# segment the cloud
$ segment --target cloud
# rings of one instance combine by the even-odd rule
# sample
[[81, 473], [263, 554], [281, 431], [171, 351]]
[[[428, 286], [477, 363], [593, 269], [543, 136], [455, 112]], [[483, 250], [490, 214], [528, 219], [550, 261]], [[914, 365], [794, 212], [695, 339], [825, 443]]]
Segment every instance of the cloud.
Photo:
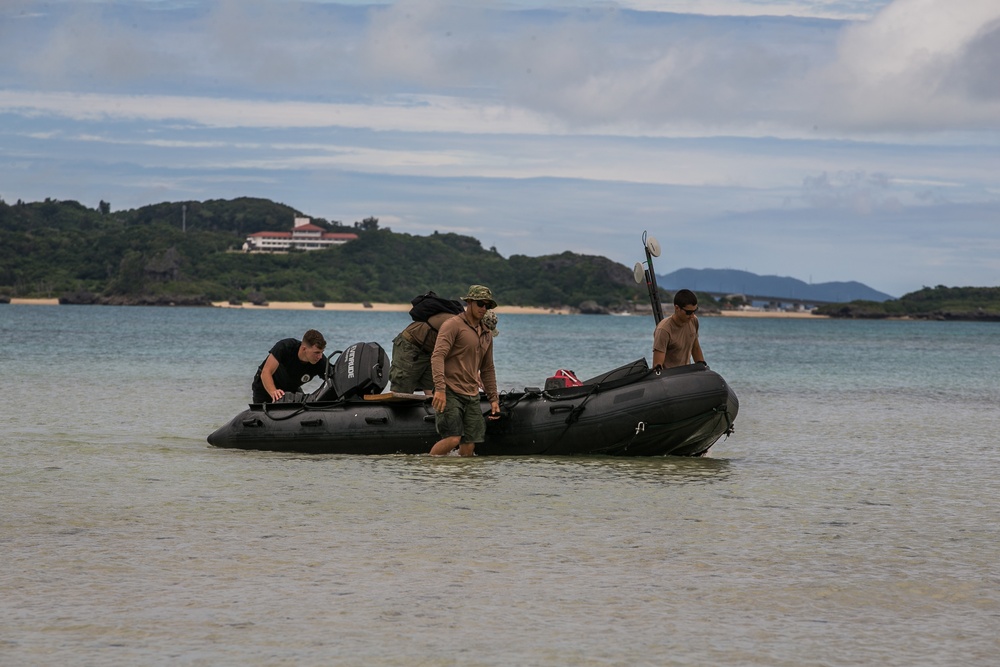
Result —
[[744, 0], [619, 0], [616, 4], [633, 10], [692, 14], [734, 16], [791, 16], [845, 20], [861, 20], [869, 18], [876, 11], [891, 0], [817, 0], [805, 2], [794, 0], [760, 0], [748, 2]]
[[[56, 92], [124, 92], [219, 100], [220, 114], [199, 113], [209, 124], [232, 123], [219, 119], [235, 96], [303, 103], [288, 116], [289, 127], [311, 122], [321, 127], [342, 118], [350, 127], [367, 115], [373, 128], [403, 126], [385, 115], [390, 106], [401, 105], [408, 118], [405, 128], [431, 131], [583, 133], [621, 135], [856, 136], [907, 131], [996, 128], [1000, 123], [1000, 5], [993, 0], [967, 0], [957, 12], [949, 0], [894, 0], [870, 20], [858, 23], [791, 16], [749, 17], [637, 13], [610, 5], [533, 12], [501, 11], [488, 4], [409, 0], [362, 9], [269, 0], [219, 0], [200, 9], [158, 10], [139, 5], [122, 12], [105, 3], [76, 3], [72, 12], [19, 21], [28, 29], [7, 51], [12, 60], [0, 68], [14, 88], [41, 85]], [[705, 4], [716, 12], [739, 6], [744, 12], [799, 8], [804, 4], [735, 2]], [[856, 14], [859, 3], [812, 3], [813, 13]], [[342, 104], [323, 119], [305, 109], [309, 102]], [[248, 112], [247, 124], [262, 125], [261, 112], [262, 104]], [[662, 9], [692, 9], [690, 3], [654, 3]], [[460, 107], [463, 122], [452, 124]]]
[[5, 149], [0, 174], [7, 198], [55, 197], [138, 207], [155, 201], [244, 196], [270, 197], [322, 217], [351, 221], [374, 215], [403, 232], [462, 231], [507, 255], [573, 251], [604, 255], [632, 266], [642, 229], [648, 229], [672, 250], [671, 266], [726, 266], [826, 280], [858, 279], [898, 295], [924, 284], [984, 284], [996, 280], [1000, 104], [1000, 11], [995, 2], [928, 0], [863, 1], [649, 0], [591, 3], [550, 0], [407, 0], [386, 4], [219, 0], [205, 3], [182, 0], [0, 4], [0, 140]]
[[837, 59], [820, 78], [831, 94], [821, 96], [828, 110], [825, 120], [847, 128], [873, 130], [892, 128], [905, 131], [926, 130], [999, 128], [1000, 124], [1000, 84], [996, 75], [1000, 59], [1000, 5], [992, 0], [970, 0], [963, 2], [959, 12], [954, 4], [937, 0], [896, 0], [871, 21], [846, 28], [840, 41]]
[[871, 174], [859, 172], [830, 174], [826, 172], [805, 179], [803, 189], [806, 201], [813, 207], [842, 209], [859, 215], [868, 216], [876, 210], [897, 211], [903, 208], [898, 195], [892, 192], [892, 181], [886, 174], [878, 173]]
[[186, 121], [208, 127], [281, 128], [355, 127], [378, 130], [492, 134], [523, 134], [549, 133], [552, 129], [545, 120], [528, 112], [499, 105], [487, 106], [457, 98], [400, 96], [391, 104], [345, 104], [292, 101], [270, 101], [162, 95], [133, 95], [0, 90], [0, 112], [58, 116], [79, 120], [102, 120]]

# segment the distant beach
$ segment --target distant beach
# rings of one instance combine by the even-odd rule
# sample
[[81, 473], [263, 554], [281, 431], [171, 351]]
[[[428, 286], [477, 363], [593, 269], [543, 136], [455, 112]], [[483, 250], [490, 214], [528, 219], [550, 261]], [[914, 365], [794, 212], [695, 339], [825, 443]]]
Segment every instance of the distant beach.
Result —
[[[369, 307], [359, 303], [326, 303], [322, 309], [308, 302], [270, 302], [265, 306], [258, 306], [247, 303], [233, 305], [226, 302], [213, 302], [213, 306], [227, 308], [268, 309], [353, 311], [394, 312], [408, 312], [412, 304], [371, 303]], [[755, 318], [789, 318], [806, 319], [815, 318], [824, 319], [828, 316], [798, 311], [774, 311], [770, 310], [744, 311], [725, 310], [710, 315], [715, 316]], [[568, 315], [573, 313], [569, 307], [553, 308], [514, 306], [501, 306], [496, 309], [497, 314], [549, 314]], [[650, 317], [651, 313], [632, 313], [638, 317]]]
[[803, 319], [826, 319], [830, 316], [815, 314], [811, 312], [795, 311], [778, 311], [766, 310], [754, 311], [724, 310], [718, 314], [725, 317], [750, 318], [780, 318]]
[[[369, 307], [362, 303], [333, 302], [324, 304], [323, 307], [314, 306], [311, 302], [270, 302], [266, 305], [256, 305], [248, 303], [234, 304], [227, 302], [212, 302], [213, 307], [228, 308], [239, 308], [251, 310], [314, 310], [392, 312], [407, 312], [412, 304], [371, 303]], [[798, 311], [744, 311], [726, 310], [712, 314], [725, 317], [762, 318], [826, 319], [828, 316]], [[500, 306], [495, 310], [499, 314], [548, 314], [567, 315], [573, 312], [567, 307], [553, 308], [514, 306]], [[58, 298], [11, 298], [10, 303], [14, 305], [59, 305]], [[642, 314], [638, 313], [634, 316], [649, 316], [649, 313]]]
[[[315, 306], [309, 302], [270, 302], [266, 305], [259, 306], [248, 303], [236, 305], [225, 302], [212, 302], [215, 307], [265, 310], [269, 309], [280, 310], [315, 310], [348, 311], [397, 312], [408, 312], [413, 305], [409, 303], [394, 304], [390, 303], [371, 303], [367, 305], [360, 303], [332, 302], [326, 303], [321, 307]], [[555, 309], [551, 308], [510, 306], [501, 306], [496, 309], [497, 314], [570, 314], [570, 310], [566, 308]]]
[[12, 298], [10, 300], [10, 305], [59, 305], [59, 302], [57, 298]]

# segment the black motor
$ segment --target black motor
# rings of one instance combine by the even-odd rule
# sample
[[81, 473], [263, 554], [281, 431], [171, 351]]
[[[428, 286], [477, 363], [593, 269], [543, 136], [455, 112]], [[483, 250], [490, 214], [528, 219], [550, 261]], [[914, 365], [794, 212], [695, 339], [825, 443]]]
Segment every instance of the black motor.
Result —
[[350, 346], [343, 351], [334, 363], [329, 376], [322, 385], [305, 398], [306, 402], [329, 401], [356, 396], [381, 393], [388, 381], [388, 356], [381, 346], [374, 342], [359, 342]]
[[389, 360], [385, 351], [378, 343], [372, 342], [365, 343], [359, 342], [347, 347], [337, 360], [333, 370], [333, 378], [338, 397], [345, 398], [357, 395], [381, 393], [388, 381], [388, 372]]

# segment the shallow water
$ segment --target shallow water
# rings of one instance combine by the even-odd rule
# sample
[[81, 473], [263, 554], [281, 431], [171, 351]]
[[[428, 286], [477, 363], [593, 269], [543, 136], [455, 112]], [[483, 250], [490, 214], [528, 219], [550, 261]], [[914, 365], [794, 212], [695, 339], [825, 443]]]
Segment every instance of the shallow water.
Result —
[[[317, 457], [211, 449], [203, 438], [245, 406], [253, 371], [273, 341], [316, 326], [338, 349], [358, 340], [375, 340], [388, 349], [406, 314], [3, 305], [0, 309], [0, 366], [9, 398], [2, 431], [0, 538], [5, 565], [0, 576], [0, 660], [3, 664], [488, 665], [992, 665], [1000, 650], [1000, 578], [996, 558], [1000, 521], [996, 435], [1000, 426], [1000, 336], [995, 324], [702, 319], [702, 341], [709, 363], [733, 385], [742, 400], [735, 434], [702, 459]], [[649, 354], [653, 322], [643, 317], [502, 316], [496, 354], [501, 387], [537, 386], [556, 368], [573, 368], [582, 378]]]

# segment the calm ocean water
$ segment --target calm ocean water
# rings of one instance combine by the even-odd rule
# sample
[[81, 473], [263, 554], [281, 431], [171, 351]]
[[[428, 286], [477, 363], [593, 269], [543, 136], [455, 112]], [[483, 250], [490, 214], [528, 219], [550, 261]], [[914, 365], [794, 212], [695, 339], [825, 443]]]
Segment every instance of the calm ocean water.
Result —
[[[1000, 459], [1000, 327], [994, 324], [702, 318], [702, 342], [709, 364], [729, 380], [742, 401], [735, 434], [702, 459], [315, 457], [215, 449], [204, 438], [247, 404], [252, 373], [275, 340], [318, 327], [336, 350], [362, 339], [386, 346], [407, 321], [405, 313], [88, 307], [0, 305], [0, 369], [7, 401], [0, 436], [5, 454], [0, 465], [0, 664], [7, 665], [888, 665], [994, 665], [1000, 652]], [[559, 367], [587, 377], [651, 353], [652, 318], [501, 315], [496, 357], [501, 389], [537, 385]]]

